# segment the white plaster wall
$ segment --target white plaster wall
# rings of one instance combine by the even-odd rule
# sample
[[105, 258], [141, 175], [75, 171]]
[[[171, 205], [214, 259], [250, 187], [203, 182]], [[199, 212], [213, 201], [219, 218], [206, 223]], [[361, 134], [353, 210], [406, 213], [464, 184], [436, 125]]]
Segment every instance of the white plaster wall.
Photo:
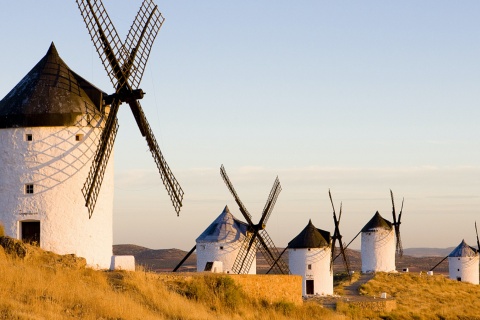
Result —
[[[324, 248], [298, 249], [288, 249], [289, 259], [289, 268], [292, 274], [298, 275], [302, 275], [302, 295], [306, 297], [306, 280], [314, 280], [314, 294], [323, 295], [333, 295], [333, 274], [330, 269], [331, 250], [329, 246]], [[309, 264], [311, 265], [311, 269], [307, 269]]]
[[362, 232], [361, 237], [361, 247], [362, 273], [381, 272], [391, 272], [396, 270], [395, 261], [395, 256], [396, 246], [394, 230], [378, 229], [372, 232]]
[[462, 282], [468, 282], [474, 284], [479, 284], [479, 257], [478, 255], [474, 257], [448, 257], [449, 265], [449, 278], [455, 280], [460, 277]]
[[[203, 272], [205, 268], [207, 262], [221, 261], [223, 265], [223, 273], [233, 273], [232, 268], [241, 246], [243, 242], [243, 237], [240, 241], [230, 242], [229, 243], [215, 242], [208, 243], [208, 242], [197, 243], [196, 249], [197, 255], [197, 272]], [[255, 257], [250, 268], [248, 274], [256, 274], [256, 259]], [[219, 248], [223, 247], [223, 249]]]
[[[20, 221], [31, 220], [40, 220], [41, 231], [40, 248], [60, 254], [74, 254], [86, 258], [88, 266], [109, 269], [112, 253], [113, 179], [113, 151], [106, 170], [99, 198], [92, 218], [88, 219], [88, 213], [81, 190], [88, 174], [101, 128], [73, 127], [45, 127], [0, 129], [0, 221], [4, 224], [7, 235], [20, 239], [21, 235]], [[24, 184], [34, 184], [34, 194], [25, 194]], [[75, 134], [84, 134], [82, 141], [75, 141]], [[33, 141], [26, 141], [25, 134], [33, 134]]]

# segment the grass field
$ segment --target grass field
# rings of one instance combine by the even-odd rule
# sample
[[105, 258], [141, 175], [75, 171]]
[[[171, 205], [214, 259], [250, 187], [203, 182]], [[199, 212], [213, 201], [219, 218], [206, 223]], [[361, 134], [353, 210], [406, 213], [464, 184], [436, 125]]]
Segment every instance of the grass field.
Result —
[[[339, 303], [336, 311], [325, 308], [315, 302], [307, 302], [300, 306], [281, 301], [272, 303], [254, 299], [226, 275], [207, 275], [190, 280], [166, 284], [158, 274], [143, 271], [129, 272], [115, 272], [97, 271], [84, 267], [84, 260], [69, 256], [60, 256], [26, 245], [27, 256], [18, 258], [15, 249], [7, 254], [0, 246], [0, 319], [204, 319], [409, 319], [480, 319], [480, 286], [448, 280], [443, 276], [430, 276], [415, 274], [378, 274], [360, 288], [361, 294], [378, 297], [382, 291], [396, 299], [397, 309], [389, 313], [374, 312], [344, 303]], [[342, 281], [335, 290], [342, 292]]]

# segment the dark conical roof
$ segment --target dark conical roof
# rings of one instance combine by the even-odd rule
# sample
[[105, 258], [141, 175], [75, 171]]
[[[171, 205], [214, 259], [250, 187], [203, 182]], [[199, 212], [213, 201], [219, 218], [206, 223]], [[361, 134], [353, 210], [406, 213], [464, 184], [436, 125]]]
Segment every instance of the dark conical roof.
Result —
[[386, 220], [380, 215], [378, 211], [377, 211], [370, 221], [365, 225], [361, 231], [362, 232], [369, 232], [374, 231], [377, 229], [381, 229], [392, 230], [392, 224], [390, 221]]
[[476, 249], [471, 247], [463, 240], [462, 241], [448, 256], [449, 257], [474, 257], [478, 254]]
[[78, 116], [88, 113], [92, 115], [100, 114], [102, 107], [102, 92], [70, 69], [59, 56], [53, 42], [47, 53], [33, 68], [0, 102], [0, 128], [51, 126], [67, 126], [76, 124]]
[[288, 248], [319, 248], [326, 247], [330, 245], [330, 232], [324, 230], [318, 229], [314, 226], [310, 220], [306, 227], [292, 240], [288, 244]]

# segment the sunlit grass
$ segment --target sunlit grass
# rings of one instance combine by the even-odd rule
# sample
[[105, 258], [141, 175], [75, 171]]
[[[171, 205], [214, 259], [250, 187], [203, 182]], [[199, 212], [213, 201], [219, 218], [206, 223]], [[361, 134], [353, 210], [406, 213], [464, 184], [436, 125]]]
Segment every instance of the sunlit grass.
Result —
[[167, 284], [162, 276], [144, 271], [128, 272], [115, 272], [99, 271], [85, 268], [82, 260], [69, 256], [62, 257], [49, 253], [45, 253], [38, 248], [26, 245], [28, 253], [24, 259], [8, 254], [0, 246], [0, 319], [69, 319], [73, 318], [88, 319], [264, 319], [341, 319], [345, 318], [316, 304], [306, 304], [299, 306], [281, 301], [271, 304], [253, 299], [226, 275], [206, 275], [183, 281], [179, 281], [175, 284]]

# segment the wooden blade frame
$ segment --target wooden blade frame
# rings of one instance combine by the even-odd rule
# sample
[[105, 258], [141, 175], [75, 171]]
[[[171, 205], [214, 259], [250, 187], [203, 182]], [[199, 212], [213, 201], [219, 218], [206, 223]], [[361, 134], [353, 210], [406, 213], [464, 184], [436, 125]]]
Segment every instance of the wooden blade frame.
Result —
[[238, 196], [229, 178], [223, 165], [221, 165], [220, 172], [223, 179], [229, 190], [233, 196], [240, 210], [247, 221], [249, 229], [235, 260], [232, 271], [238, 274], [244, 274], [248, 273], [256, 255], [257, 247], [270, 265], [270, 270], [274, 269], [277, 273], [286, 274], [290, 273], [288, 266], [282, 258], [281, 260], [281, 254], [276, 247], [265, 229], [266, 223], [271, 214], [279, 194], [282, 189], [278, 177], [276, 178], [262, 213], [261, 219], [258, 224], [254, 225], [252, 221], [252, 217]]
[[480, 241], [479, 239], [477, 225], [475, 220], [476, 239], [477, 239], [477, 252], [480, 252]]
[[262, 217], [259, 223], [261, 225], [266, 225], [270, 216], [274, 206], [277, 200], [278, 196], [282, 189], [277, 175], [276, 180], [275, 180], [268, 198], [264, 208], [262, 212]]
[[110, 112], [107, 119], [105, 127], [102, 132], [99, 145], [98, 146], [88, 175], [82, 189], [82, 192], [86, 201], [86, 205], [88, 209], [89, 217], [91, 219], [103, 180], [106, 168], [114, 143], [118, 129], [117, 115], [120, 104], [119, 100], [114, 100], [111, 106]]
[[239, 207], [239, 209], [249, 225], [253, 226], [252, 216], [251, 215], [246, 208], [236, 192], [229, 178], [223, 165], [222, 163], [220, 170], [220, 173], [227, 187], [233, 196], [235, 201]]
[[196, 249], [196, 244], [185, 256], [173, 270], [172, 272], [176, 272], [190, 256]]
[[343, 258], [344, 266], [350, 280], [351, 280], [350, 268], [348, 258], [346, 254], [344, 245], [342, 241], [342, 236], [339, 229], [339, 225], [341, 217], [342, 211], [342, 203], [341, 205], [338, 220], [336, 214], [336, 213], [331, 194], [331, 192], [329, 189], [329, 196], [333, 211], [333, 216], [335, 229], [332, 237], [331, 260], [330, 268], [333, 272], [333, 264], [335, 252], [335, 244], [337, 239], [339, 241], [340, 253]]
[[288, 266], [282, 258], [281, 260], [281, 253], [275, 245], [273, 241], [265, 229], [259, 231], [258, 237], [260, 244], [258, 247], [270, 266], [273, 266], [272, 270], [275, 270], [275, 273], [282, 274], [291, 274]]
[[403, 257], [403, 248], [401, 240], [400, 228], [402, 213], [403, 212], [404, 198], [402, 199], [402, 203], [400, 212], [397, 219], [394, 200], [394, 196], [392, 191], [390, 188], [391, 199], [392, 203], [392, 207], [393, 225], [395, 229], [396, 243], [396, 252], [401, 256], [399, 257]]
[[[123, 97], [119, 104], [124, 101], [128, 102], [141, 133], [145, 137], [162, 179], [178, 216], [182, 203], [184, 193], [168, 166], [161, 152], [143, 111], [136, 98], [128, 98], [133, 96], [132, 84], [136, 87], [139, 85], [154, 40], [164, 20], [156, 5], [150, 0], [144, 0], [140, 9], [131, 27], [124, 45], [121, 41], [101, 1], [83, 0], [76, 0], [95, 47], [114, 87], [117, 95]], [[103, 131], [102, 139], [112, 142], [109, 150], [107, 150], [109, 144], [101, 141], [98, 147], [96, 156], [83, 190], [90, 217], [91, 217], [99, 194], [104, 172], [115, 138], [109, 137], [117, 132], [113, 129]], [[116, 110], [113, 114], [116, 122]]]
[[251, 266], [256, 255], [256, 249], [258, 244], [256, 235], [252, 232], [248, 232], [246, 237], [244, 239], [241, 246], [233, 265], [232, 271], [237, 274], [248, 274]]

